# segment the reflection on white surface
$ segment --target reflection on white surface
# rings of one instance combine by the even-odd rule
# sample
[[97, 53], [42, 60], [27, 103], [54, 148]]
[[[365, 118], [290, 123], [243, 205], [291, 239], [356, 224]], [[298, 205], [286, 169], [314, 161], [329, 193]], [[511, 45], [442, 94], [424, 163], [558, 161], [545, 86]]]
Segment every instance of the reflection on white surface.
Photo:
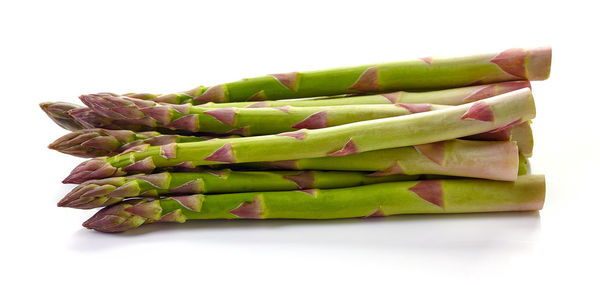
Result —
[[540, 214], [536, 212], [510, 212], [506, 213], [423, 215], [402, 215], [368, 219], [312, 220], [223, 220], [189, 221], [184, 224], [156, 224], [144, 225], [137, 229], [118, 234], [107, 234], [83, 229], [72, 235], [71, 248], [78, 251], [103, 251], [112, 250], [137, 244], [160, 243], [167, 239], [171, 242], [184, 242], [200, 248], [211, 244], [267, 246], [280, 245], [284, 246], [340, 248], [350, 250], [374, 250], [389, 253], [396, 251], [421, 251], [456, 250], [475, 251], [484, 254], [488, 252], [517, 250], [522, 251], [530, 248], [540, 228]]

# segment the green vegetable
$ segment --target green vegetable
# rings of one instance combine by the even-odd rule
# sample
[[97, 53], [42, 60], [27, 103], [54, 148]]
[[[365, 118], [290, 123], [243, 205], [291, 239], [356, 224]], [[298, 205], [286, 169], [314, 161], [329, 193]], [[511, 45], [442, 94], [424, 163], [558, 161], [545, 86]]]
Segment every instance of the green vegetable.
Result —
[[297, 130], [302, 128], [315, 129], [341, 125], [355, 122], [403, 115], [434, 110], [440, 110], [447, 107], [442, 105], [422, 104], [409, 104], [399, 103], [395, 105], [355, 105], [304, 107], [243, 108], [204, 108], [195, 106], [162, 104], [112, 95], [102, 94], [80, 96], [82, 101], [96, 112], [106, 117], [123, 120], [128, 120], [132, 119], [137, 121], [146, 120], [149, 126], [158, 126], [182, 131], [224, 134], [238, 134], [246, 136], [273, 134]]
[[517, 122], [531, 120], [535, 115], [535, 106], [530, 89], [522, 89], [472, 103], [450, 107], [446, 109], [396, 117], [365, 121], [321, 129], [311, 130], [302, 130], [274, 135], [185, 143], [176, 143], [153, 147], [108, 158], [98, 158], [84, 162], [75, 168], [63, 182], [68, 183], [80, 183], [86, 180], [152, 171], [157, 167], [167, 167], [181, 165], [188, 167], [216, 164], [287, 160], [331, 156], [341, 156], [375, 150], [431, 143], [491, 131]]
[[64, 102], [44, 102], [39, 104], [42, 110], [58, 125], [65, 129], [72, 131], [80, 130], [85, 128], [85, 126], [78, 122], [71, 116], [67, 112], [77, 108], [81, 108], [81, 106], [75, 104]]
[[419, 176], [396, 175], [377, 177], [368, 176], [365, 172], [306, 171], [232, 171], [228, 169], [221, 170], [210, 170], [199, 172], [164, 172], [155, 174], [105, 178], [100, 180], [91, 180], [77, 186], [58, 203], [59, 206], [87, 209], [106, 206], [119, 202], [126, 198], [139, 196], [150, 197], [157, 197], [167, 195], [202, 194], [275, 191], [320, 188], [338, 188], [393, 181], [414, 180]]
[[105, 232], [120, 232], [136, 228], [145, 223], [164, 222], [175, 222], [182, 223], [187, 220], [204, 219], [327, 219], [386, 216], [401, 214], [442, 213], [492, 212], [501, 211], [529, 211], [540, 210], [543, 206], [545, 195], [545, 183], [543, 175], [520, 176], [515, 182], [506, 182], [470, 179], [430, 180], [381, 183], [363, 186], [323, 190], [319, 189], [292, 191], [257, 192], [238, 193], [232, 194], [175, 196], [156, 200], [146, 199], [138, 199], [128, 200], [108, 207], [101, 210], [83, 224], [87, 228]]
[[199, 136], [165, 135], [155, 131], [139, 132], [135, 132], [127, 130], [89, 129], [85, 129], [69, 133], [59, 138], [49, 145], [49, 148], [71, 155], [88, 158], [103, 156], [110, 156], [118, 154], [130, 149], [133, 150], [150, 146], [158, 146], [173, 143], [191, 142], [204, 141], [210, 139], [214, 139], [214, 137]]
[[508, 81], [498, 83], [429, 91], [414, 92], [402, 91], [372, 95], [355, 96], [353, 94], [342, 96], [313, 99], [248, 102], [216, 103], [210, 102], [197, 106], [209, 108], [228, 108], [232, 107], [245, 108], [274, 107], [292, 106], [297, 107], [335, 106], [344, 105], [361, 105], [384, 104], [394, 104], [398, 103], [419, 104], [425, 103], [443, 105], [458, 105], [499, 95], [505, 93], [523, 88], [531, 88], [529, 81]]
[[127, 96], [146, 100], [177, 104], [189, 103], [196, 104], [211, 102], [233, 102], [289, 99], [357, 93], [376, 93], [402, 90], [407, 91], [443, 89], [515, 80], [544, 80], [549, 76], [551, 61], [551, 48], [546, 47], [530, 49], [510, 49], [498, 53], [445, 58], [429, 57], [406, 61], [375, 64], [316, 71], [275, 74], [232, 82], [209, 87], [201, 86], [186, 92], [162, 95], [144, 94], [127, 94]]

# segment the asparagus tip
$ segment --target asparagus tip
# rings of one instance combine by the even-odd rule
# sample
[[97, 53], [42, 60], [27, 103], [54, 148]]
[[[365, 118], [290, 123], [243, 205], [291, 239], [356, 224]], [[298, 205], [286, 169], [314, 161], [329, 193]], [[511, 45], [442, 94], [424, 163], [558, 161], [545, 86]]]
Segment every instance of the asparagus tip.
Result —
[[91, 179], [97, 179], [102, 178], [109, 177], [117, 173], [118, 169], [114, 167], [102, 159], [92, 159], [82, 163], [75, 168], [62, 182], [65, 183], [74, 183], [78, 184]]
[[121, 232], [136, 228], [150, 220], [148, 219], [127, 211], [127, 209], [136, 205], [146, 202], [148, 199], [138, 199], [132, 200], [105, 208], [99, 211], [89, 219], [83, 223], [84, 227], [98, 231], [112, 233]]
[[81, 108], [81, 106], [75, 104], [64, 102], [43, 102], [39, 104], [39, 105], [42, 110], [57, 124], [61, 127], [68, 130], [73, 131], [82, 129], [86, 128], [74, 119], [68, 112], [73, 109]]

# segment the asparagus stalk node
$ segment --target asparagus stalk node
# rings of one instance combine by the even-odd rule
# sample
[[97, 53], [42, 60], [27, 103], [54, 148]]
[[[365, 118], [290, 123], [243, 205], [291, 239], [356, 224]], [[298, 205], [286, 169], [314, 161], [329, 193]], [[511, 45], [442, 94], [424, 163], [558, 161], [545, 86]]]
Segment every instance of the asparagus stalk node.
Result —
[[316, 189], [293, 191], [253, 192], [232, 194], [175, 196], [156, 200], [148, 199], [133, 199], [110, 206], [101, 210], [83, 224], [85, 227], [104, 232], [120, 232], [136, 228], [144, 224], [158, 222], [175, 222], [182, 223], [188, 220], [213, 219], [329, 219], [384, 216], [404, 214], [485, 212], [508, 211], [529, 211], [540, 210], [543, 206], [545, 195], [545, 183], [543, 175], [520, 176], [515, 182], [506, 182], [471, 179], [430, 180], [381, 183], [347, 188], [329, 189]]
[[519, 121], [526, 121], [535, 117], [535, 106], [530, 90], [526, 88], [472, 103], [447, 108], [442, 110], [426, 112], [404, 116], [365, 121], [315, 130], [302, 130], [274, 135], [185, 143], [175, 143], [106, 158], [98, 158], [82, 163], [62, 182], [67, 183], [78, 183], [88, 180], [135, 173], [149, 172], [158, 167], [166, 167], [184, 165], [192, 167], [200, 165], [287, 160], [332, 156], [341, 156], [375, 150], [425, 144], [491, 131]]

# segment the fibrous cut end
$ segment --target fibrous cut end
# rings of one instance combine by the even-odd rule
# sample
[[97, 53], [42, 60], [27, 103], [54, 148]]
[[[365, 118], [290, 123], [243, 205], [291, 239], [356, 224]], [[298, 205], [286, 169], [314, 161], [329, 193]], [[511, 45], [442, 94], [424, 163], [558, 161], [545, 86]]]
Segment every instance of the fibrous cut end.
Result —
[[544, 80], [548, 78], [550, 74], [551, 68], [552, 50], [549, 46], [547, 47], [541, 47], [528, 50], [528, 58], [526, 62], [526, 69], [527, 75], [529, 80]]

